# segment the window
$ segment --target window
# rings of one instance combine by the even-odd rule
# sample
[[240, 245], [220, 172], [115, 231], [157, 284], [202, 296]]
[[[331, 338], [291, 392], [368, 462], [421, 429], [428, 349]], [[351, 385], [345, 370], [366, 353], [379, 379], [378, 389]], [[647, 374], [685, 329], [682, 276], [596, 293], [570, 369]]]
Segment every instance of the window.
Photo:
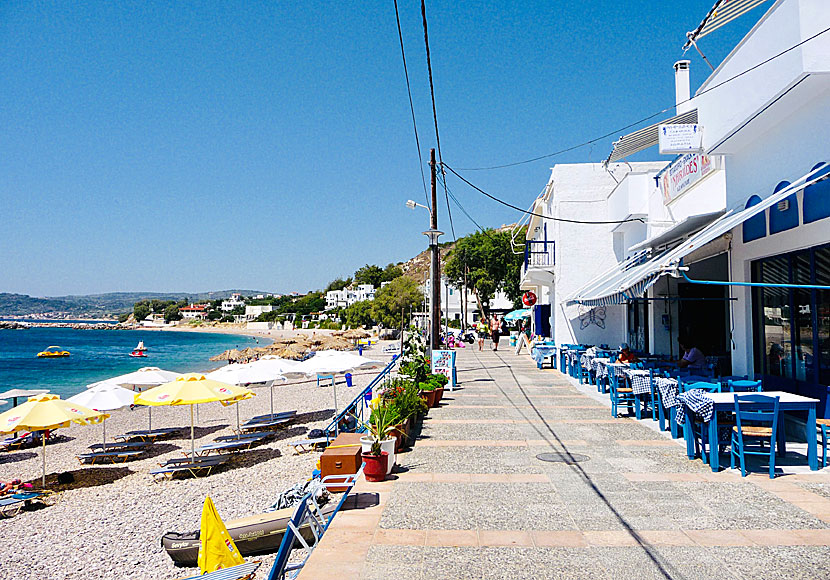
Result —
[[644, 300], [637, 300], [628, 303], [628, 343], [632, 351], [644, 352], [648, 352], [648, 323], [647, 318], [648, 306], [648, 302]]
[[[799, 385], [830, 385], [830, 290], [758, 287], [753, 289], [753, 313], [756, 373], [797, 381]], [[770, 284], [786, 284], [830, 286], [830, 244], [757, 261], [752, 264], [752, 281]]]

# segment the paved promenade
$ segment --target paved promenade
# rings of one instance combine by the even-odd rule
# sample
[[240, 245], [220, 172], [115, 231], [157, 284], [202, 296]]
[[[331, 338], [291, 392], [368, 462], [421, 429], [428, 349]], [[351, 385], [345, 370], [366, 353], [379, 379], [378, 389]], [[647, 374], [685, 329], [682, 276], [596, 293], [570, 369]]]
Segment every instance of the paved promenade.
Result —
[[[343, 578], [394, 579], [469, 578], [754, 578], [827, 578], [830, 573], [830, 469], [769, 479], [763, 472], [743, 478], [729, 470], [714, 474], [699, 461], [688, 461], [684, 446], [632, 419], [611, 419], [607, 399], [601, 401], [557, 371], [537, 369], [527, 355], [466, 349], [458, 351], [460, 391], [446, 393], [443, 406], [430, 411], [415, 448], [398, 457], [403, 471], [382, 484], [359, 483], [358, 492], [378, 493], [378, 506], [340, 513], [303, 571], [302, 579]], [[559, 453], [578, 462], [550, 463], [536, 459], [540, 453]]]

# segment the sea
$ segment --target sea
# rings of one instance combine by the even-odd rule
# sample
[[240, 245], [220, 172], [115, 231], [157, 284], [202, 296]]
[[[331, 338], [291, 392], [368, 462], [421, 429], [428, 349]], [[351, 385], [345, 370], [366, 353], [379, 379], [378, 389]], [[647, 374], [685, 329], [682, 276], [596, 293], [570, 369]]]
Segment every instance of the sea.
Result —
[[[264, 340], [253, 337], [225, 334], [195, 332], [130, 330], [103, 330], [60, 328], [32, 328], [23, 330], [0, 329], [0, 391], [15, 388], [46, 389], [65, 398], [81, 392], [91, 383], [136, 370], [142, 367], [152, 366], [176, 372], [203, 372], [223, 366], [225, 362], [211, 362], [209, 358], [228, 349], [255, 346]], [[71, 352], [67, 358], [37, 358], [37, 353], [52, 345]], [[133, 358], [128, 355], [143, 340], [147, 350], [147, 358]]]

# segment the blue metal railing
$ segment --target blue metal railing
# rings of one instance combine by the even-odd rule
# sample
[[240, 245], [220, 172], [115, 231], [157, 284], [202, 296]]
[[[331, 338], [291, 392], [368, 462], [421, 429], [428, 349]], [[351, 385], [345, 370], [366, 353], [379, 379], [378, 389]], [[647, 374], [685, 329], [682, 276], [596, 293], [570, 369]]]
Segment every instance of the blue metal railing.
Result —
[[526, 240], [524, 254], [524, 268], [525, 272], [529, 267], [542, 267], [554, 265], [554, 241]]
[[382, 381], [387, 378], [394, 368], [399, 362], [399, 355], [394, 355], [391, 361], [343, 410], [339, 412], [335, 410], [337, 414], [325, 429], [326, 438], [330, 441], [333, 433], [335, 438], [339, 432], [339, 426], [342, 420], [348, 416], [356, 418], [358, 423], [356, 432], [365, 432], [364, 424], [369, 418], [364, 416], [364, 410], [366, 407], [363, 402], [367, 393], [371, 393], [372, 389]]

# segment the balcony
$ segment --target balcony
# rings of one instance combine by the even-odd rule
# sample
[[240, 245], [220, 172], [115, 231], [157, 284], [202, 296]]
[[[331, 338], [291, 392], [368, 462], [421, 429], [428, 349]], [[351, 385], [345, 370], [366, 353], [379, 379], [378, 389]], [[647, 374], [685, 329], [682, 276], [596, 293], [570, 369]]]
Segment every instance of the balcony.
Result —
[[524, 252], [524, 264], [523, 271], [526, 272], [530, 269], [537, 268], [546, 268], [554, 265], [554, 242], [550, 241], [526, 240]]

